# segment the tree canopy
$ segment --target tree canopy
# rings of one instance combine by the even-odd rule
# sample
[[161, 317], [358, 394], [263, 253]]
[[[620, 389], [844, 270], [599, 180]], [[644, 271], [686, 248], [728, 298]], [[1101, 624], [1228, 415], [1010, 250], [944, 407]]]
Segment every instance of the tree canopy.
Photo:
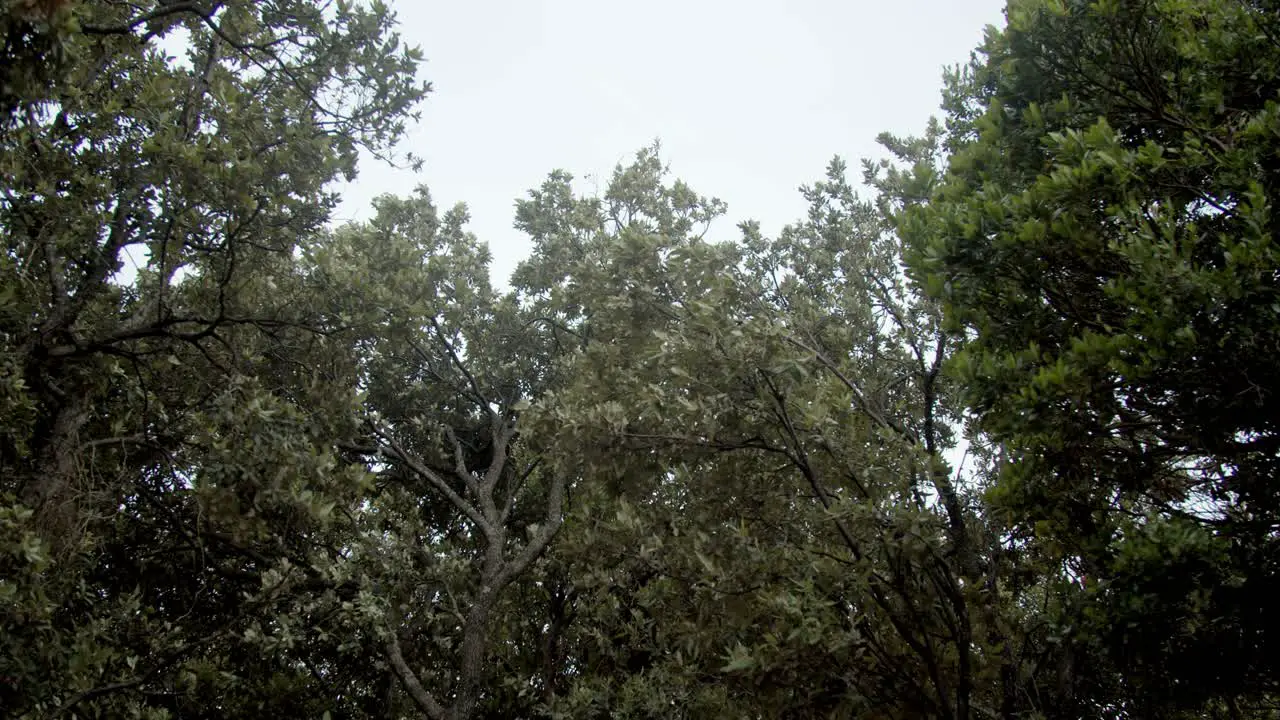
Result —
[[422, 52], [403, 43], [383, 2], [0, 2], [0, 621], [0, 718], [286, 718], [1277, 718], [1280, 706], [1270, 601], [1280, 589], [1280, 449], [1271, 366], [1280, 349], [1280, 256], [1271, 244], [1280, 183], [1280, 7], [1254, 0], [1009, 0], [1007, 22], [943, 79], [943, 114], [917, 136], [881, 135], [884, 157], [853, 171], [839, 157], [801, 191], [808, 212], [772, 237], [751, 220], [726, 228], [727, 205], [673, 177], [657, 144], [640, 150], [591, 193], [560, 169], [516, 202], [514, 222], [534, 248], [504, 286], [493, 282], [488, 245], [470, 231], [468, 207], [438, 208], [428, 188], [377, 198], [367, 221], [332, 223], [337, 181], [356, 179], [357, 158], [415, 164], [400, 142], [431, 87], [418, 76]]

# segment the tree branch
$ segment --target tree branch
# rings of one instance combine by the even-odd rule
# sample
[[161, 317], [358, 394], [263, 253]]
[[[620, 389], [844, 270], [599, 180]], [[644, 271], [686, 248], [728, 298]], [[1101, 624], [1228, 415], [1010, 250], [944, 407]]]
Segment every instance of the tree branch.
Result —
[[394, 632], [390, 632], [385, 647], [387, 656], [395, 673], [407, 691], [420, 708], [433, 720], [443, 720], [446, 716], [446, 710], [421, 684], [416, 675], [404, 660], [398, 640]]
[[553, 477], [552, 486], [548, 495], [545, 523], [520, 553], [500, 570], [495, 580], [493, 589], [495, 593], [517, 576], [524, 572], [544, 551], [563, 523], [563, 503], [567, 481], [564, 474], [556, 473]]
[[830, 360], [822, 353], [816, 349], [790, 336], [783, 336], [787, 342], [800, 349], [812, 354], [817, 361], [831, 372], [851, 391], [860, 410], [877, 424], [892, 431], [907, 440], [910, 444], [915, 445], [919, 444], [919, 439], [914, 432], [897, 422], [886, 417], [875, 408], [871, 406], [861, 388], [846, 375]]
[[370, 421], [369, 426], [377, 438], [382, 442], [385, 449], [389, 450], [394, 457], [402, 462], [413, 472], [424, 478], [452, 504], [469, 519], [490, 539], [494, 537], [496, 530], [476, 507], [460, 495], [438, 474], [425, 465], [401, 446], [388, 434], [371, 421]]

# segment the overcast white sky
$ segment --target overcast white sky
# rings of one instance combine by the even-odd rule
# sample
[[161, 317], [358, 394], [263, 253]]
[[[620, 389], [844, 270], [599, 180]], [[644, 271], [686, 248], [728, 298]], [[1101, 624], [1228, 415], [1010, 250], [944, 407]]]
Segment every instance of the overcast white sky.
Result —
[[1002, 25], [1003, 0], [740, 0], [649, 0], [623, 3], [604, 0], [395, 0], [404, 40], [420, 46], [428, 59], [423, 74], [435, 86], [405, 147], [426, 159], [420, 175], [365, 160], [359, 179], [346, 188], [337, 219], [367, 218], [370, 199], [385, 192], [404, 194], [425, 182], [442, 209], [462, 200], [471, 207], [472, 230], [493, 249], [495, 280], [503, 282], [529, 249], [528, 240], [512, 228], [513, 203], [554, 169], [606, 179], [614, 166], [657, 138], [674, 173], [702, 193], [726, 200], [730, 213], [711, 236], [736, 238], [736, 222], [757, 218], [768, 235], [802, 216], [805, 208], [796, 188], [819, 178], [832, 155], [841, 154], [854, 166], [863, 157], [880, 155], [873, 140], [879, 132], [917, 133], [937, 110], [942, 67], [966, 61], [988, 24]]

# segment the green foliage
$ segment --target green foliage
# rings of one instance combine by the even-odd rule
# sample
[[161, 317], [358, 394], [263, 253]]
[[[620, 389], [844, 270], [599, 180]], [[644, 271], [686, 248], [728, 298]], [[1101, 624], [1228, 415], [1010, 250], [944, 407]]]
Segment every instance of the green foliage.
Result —
[[[364, 472], [335, 456], [334, 440], [354, 432], [354, 364], [331, 339], [334, 321], [302, 299], [315, 293], [296, 257], [319, 239], [334, 199], [328, 183], [353, 172], [357, 148], [389, 151], [425, 89], [414, 77], [419, 53], [399, 46], [386, 7], [282, 1], [220, 3], [208, 11], [187, 3], [4, 3], [5, 63], [0, 145], [0, 235], [3, 239], [0, 326], [0, 493], [4, 531], [1, 700], [6, 717], [317, 716], [326, 709], [355, 711], [376, 692], [359, 660], [329, 674], [306, 669], [353, 655], [325, 637], [336, 621], [327, 608], [353, 589], [330, 570], [352, 530], [343, 510], [358, 503]], [[160, 42], [185, 31], [186, 63], [165, 57]]]
[[1276, 590], [1277, 446], [1271, 366], [1280, 331], [1273, 207], [1280, 187], [1275, 174], [1280, 26], [1269, 3], [1207, 2], [1011, 2], [1008, 30], [991, 33], [971, 70], [954, 76], [948, 93], [956, 151], [933, 203], [905, 215], [901, 225], [915, 252], [913, 266], [968, 341], [953, 365], [983, 429], [1006, 446], [1011, 459], [989, 499], [1014, 528], [1088, 579], [1091, 589], [1075, 611], [1082, 650], [1100, 642], [1110, 660], [1094, 664], [1082, 651], [1072, 671], [1123, 669], [1127, 687], [1116, 690], [1145, 707], [1199, 708], [1215, 698], [1230, 704], [1275, 693], [1275, 651], [1265, 612]]
[[[727, 207], [671, 176], [655, 144], [618, 167], [602, 192], [584, 196], [561, 170], [516, 203], [515, 223], [535, 247], [504, 292], [491, 283], [489, 248], [469, 231], [467, 206], [438, 209], [427, 190], [376, 199], [370, 221], [329, 228], [333, 181], [354, 176], [359, 150], [388, 160], [427, 87], [414, 78], [420, 54], [399, 44], [391, 13], [379, 2], [72, 3], [0, 0], [0, 239], [0, 715], [18, 717], [822, 718], [1274, 717], [1276, 650], [1267, 612], [1277, 585], [1277, 434], [1271, 410], [1279, 308], [1273, 210], [1280, 117], [1280, 14], [1263, 2], [1015, 0], [970, 65], [947, 74], [944, 118], [917, 137], [880, 136], [889, 160], [863, 163], [861, 196], [840, 158], [802, 192], [808, 212], [773, 238], [746, 221], [735, 238], [714, 237]], [[164, 56], [180, 37], [184, 60]]]
[[537, 402], [529, 431], [546, 435], [583, 464], [585, 473], [553, 556], [556, 583], [568, 582], [575, 622], [554, 637], [566, 656], [552, 710], [559, 717], [866, 716], [962, 716], [1005, 704], [1004, 678], [1036, 675], [1041, 658], [1003, 656], [1003, 644], [1034, 641], [1014, 625], [1018, 608], [997, 602], [1003, 591], [994, 576], [1011, 563], [973, 509], [976, 498], [954, 480], [940, 453], [953, 446], [954, 391], [940, 369], [954, 339], [942, 329], [937, 306], [915, 293], [900, 270], [901, 249], [885, 215], [926, 198], [937, 171], [939, 128], [923, 139], [884, 139], [903, 162], [866, 168], [881, 194], [878, 203], [858, 200], [838, 159], [823, 180], [804, 191], [812, 206], [808, 218], [770, 241], [748, 222], [741, 243], [709, 243], [701, 226], [678, 217], [713, 218], [721, 207], [668, 180], [652, 148], [639, 153], [633, 167], [620, 167], [602, 199], [575, 196], [568, 175], [557, 173], [518, 208], [518, 218], [536, 241], [534, 256], [515, 273], [517, 294], [580, 343], [560, 364], [563, 385]]

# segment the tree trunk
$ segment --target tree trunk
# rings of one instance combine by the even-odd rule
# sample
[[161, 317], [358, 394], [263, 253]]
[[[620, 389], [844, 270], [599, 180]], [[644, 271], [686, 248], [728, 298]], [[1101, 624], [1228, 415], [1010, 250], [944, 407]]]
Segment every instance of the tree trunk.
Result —
[[73, 491], [79, 468], [80, 432], [89, 417], [89, 403], [85, 393], [73, 391], [60, 403], [43, 431], [38, 433], [33, 449], [34, 460], [24, 481], [20, 496], [22, 504], [34, 510], [34, 526], [41, 537], [55, 548], [63, 548], [73, 543], [73, 529], [77, 512], [78, 499]]

